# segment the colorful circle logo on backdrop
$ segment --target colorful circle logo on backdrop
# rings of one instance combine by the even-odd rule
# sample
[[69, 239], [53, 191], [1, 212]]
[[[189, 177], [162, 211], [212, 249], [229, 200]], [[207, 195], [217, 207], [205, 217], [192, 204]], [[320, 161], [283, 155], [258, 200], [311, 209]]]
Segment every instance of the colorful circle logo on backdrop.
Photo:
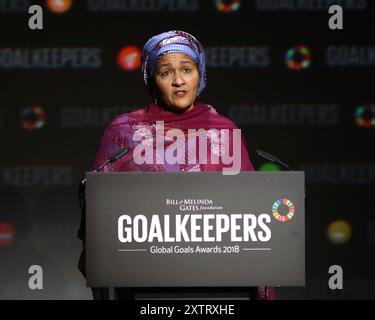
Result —
[[330, 223], [327, 229], [327, 235], [330, 241], [335, 244], [343, 244], [347, 242], [350, 238], [352, 233], [350, 224], [347, 221], [343, 220], [337, 220]]
[[138, 47], [132, 46], [127, 46], [120, 50], [117, 57], [117, 62], [118, 64], [123, 70], [128, 71], [133, 71], [137, 69], [141, 66], [141, 55], [142, 55], [141, 51]]
[[[288, 221], [292, 219], [295, 213], [295, 207], [293, 203], [290, 200], [283, 198], [278, 200], [273, 204], [272, 213], [273, 211], [273, 216], [279, 221], [284, 222]], [[288, 210], [289, 211], [285, 214], [280, 214], [279, 209], [280, 206], [286, 206]]]
[[358, 126], [367, 128], [371, 127], [375, 127], [375, 105], [364, 105], [358, 107], [355, 112], [355, 117], [356, 123]]
[[15, 232], [14, 228], [11, 224], [3, 222], [0, 222], [0, 246], [6, 246], [10, 244], [14, 241], [15, 237]]
[[45, 113], [42, 107], [38, 105], [32, 105], [31, 107], [27, 107], [21, 110], [21, 124], [22, 128], [29, 130], [33, 130], [42, 128], [45, 125], [46, 117]]
[[241, 4], [241, 1], [239, 0], [227, 1], [219, 0], [215, 0], [215, 4], [217, 9], [220, 11], [227, 13], [236, 11], [240, 8]]
[[298, 45], [288, 50], [287, 51], [285, 55], [286, 64], [290, 69], [294, 70], [298, 70], [307, 69], [311, 64], [312, 57], [310, 51], [308, 47], [302, 45]]
[[64, 13], [70, 9], [73, 3], [73, 1], [71, 0], [47, 0], [47, 6], [49, 9], [50, 10], [55, 13]]

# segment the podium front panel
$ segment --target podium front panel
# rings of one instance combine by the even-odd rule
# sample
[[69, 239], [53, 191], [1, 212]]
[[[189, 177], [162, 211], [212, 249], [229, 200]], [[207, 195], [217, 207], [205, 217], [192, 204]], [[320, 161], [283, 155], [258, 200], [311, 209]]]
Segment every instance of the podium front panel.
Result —
[[113, 172], [109, 173], [87, 173], [86, 258], [87, 286], [94, 287], [245, 287], [269, 285], [274, 286], [305, 286], [305, 184], [303, 172], [242, 172], [237, 175], [224, 175], [220, 172], [151, 173], [147, 172]]

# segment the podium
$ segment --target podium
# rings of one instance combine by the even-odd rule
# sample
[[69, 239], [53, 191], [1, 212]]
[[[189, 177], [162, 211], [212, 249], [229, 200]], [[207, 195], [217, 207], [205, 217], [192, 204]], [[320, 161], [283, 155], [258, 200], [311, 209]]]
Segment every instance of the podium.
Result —
[[86, 173], [86, 279], [88, 287], [124, 288], [161, 289], [197, 290], [208, 289], [213, 292], [229, 288], [233, 291], [262, 286], [305, 286], [305, 189], [304, 172], [242, 172], [236, 175], [224, 175], [220, 172], [173, 172], [169, 173], [131, 172]]

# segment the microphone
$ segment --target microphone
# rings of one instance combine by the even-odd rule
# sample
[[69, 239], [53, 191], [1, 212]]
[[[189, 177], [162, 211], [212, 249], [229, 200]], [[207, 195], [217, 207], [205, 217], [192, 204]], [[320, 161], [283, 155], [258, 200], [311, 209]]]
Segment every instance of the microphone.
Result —
[[113, 155], [105, 162], [92, 172], [98, 172], [109, 163], [112, 163], [116, 161], [126, 154], [129, 150], [129, 149], [130, 148], [126, 147], [122, 149], [121, 149]]
[[[82, 241], [85, 237], [85, 232], [84, 228], [85, 222], [85, 211], [86, 207], [85, 200], [85, 194], [86, 178], [84, 178], [80, 183], [78, 193], [78, 198], [79, 204], [81, 211], [81, 222], [80, 227], [78, 231], [77, 238], [81, 239]], [[122, 157], [129, 151], [129, 147], [124, 147], [118, 151], [114, 154], [96, 169], [90, 172], [98, 172], [102, 170], [107, 164], [112, 163], [118, 160]]]
[[293, 169], [289, 166], [283, 162], [275, 156], [272, 155], [266, 152], [259, 150], [255, 150], [256, 153], [263, 158], [267, 160], [280, 165], [289, 171], [296, 171]]
[[[126, 147], [122, 149], [121, 149], [113, 155], [96, 169], [90, 172], [98, 172], [102, 170], [107, 164], [112, 163], [116, 161], [126, 154], [129, 150], [129, 149], [130, 148]], [[85, 178], [81, 181], [81, 185], [84, 185], [86, 182], [86, 178]], [[82, 207], [81, 208], [82, 210]]]

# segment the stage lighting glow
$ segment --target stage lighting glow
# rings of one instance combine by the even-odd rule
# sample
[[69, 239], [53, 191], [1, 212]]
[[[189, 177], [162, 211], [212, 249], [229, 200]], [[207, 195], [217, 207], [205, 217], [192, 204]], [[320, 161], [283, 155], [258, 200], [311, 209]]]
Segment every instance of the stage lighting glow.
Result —
[[21, 122], [22, 128], [29, 130], [39, 129], [43, 127], [45, 125], [46, 117], [45, 113], [42, 107], [38, 105], [32, 105], [31, 107], [27, 107], [21, 110]]
[[52, 12], [57, 13], [64, 13], [70, 9], [73, 3], [73, 1], [71, 0], [47, 0], [47, 6]]
[[287, 50], [287, 51], [285, 55], [286, 64], [290, 69], [294, 70], [298, 70], [307, 69], [311, 64], [312, 57], [309, 48], [303, 45], [299, 45]]
[[137, 69], [141, 66], [141, 55], [142, 55], [141, 51], [138, 47], [132, 46], [129, 46], [122, 48], [119, 52], [117, 56], [117, 62], [120, 67], [121, 68], [126, 71], [133, 71]]
[[[293, 203], [289, 200], [284, 198], [276, 201], [273, 205], [272, 211], [275, 218], [276, 219], [279, 221], [284, 222], [291, 220], [293, 218], [295, 211], [295, 207]], [[279, 211], [279, 207], [282, 206], [282, 205], [287, 207], [288, 209], [288, 213], [286, 214], [280, 214]]]
[[357, 108], [355, 112], [355, 117], [356, 123], [358, 126], [367, 128], [371, 127], [375, 127], [375, 105], [362, 105]]
[[327, 231], [327, 235], [330, 241], [334, 244], [343, 244], [347, 242], [351, 237], [351, 233], [352, 233], [350, 224], [347, 221], [343, 220], [336, 220], [332, 222], [328, 225]]
[[236, 11], [239, 9], [241, 5], [241, 1], [239, 0], [226, 1], [220, 0], [215, 0], [216, 8], [220, 11], [227, 13]]

